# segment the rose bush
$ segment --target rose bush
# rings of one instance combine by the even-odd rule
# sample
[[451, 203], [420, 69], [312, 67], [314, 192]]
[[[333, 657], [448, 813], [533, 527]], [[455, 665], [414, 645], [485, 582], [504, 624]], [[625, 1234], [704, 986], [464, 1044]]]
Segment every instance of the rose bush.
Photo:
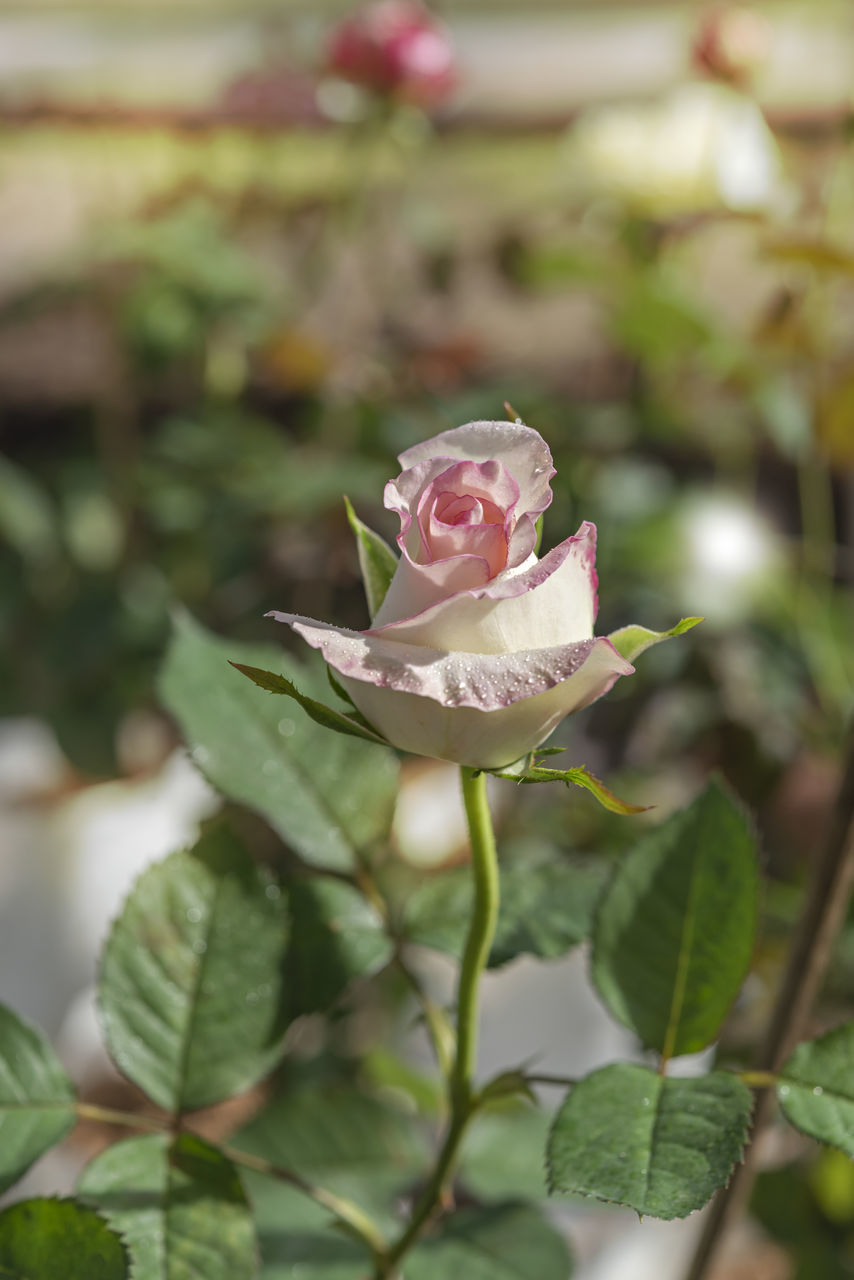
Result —
[[400, 561], [371, 628], [361, 633], [285, 612], [268, 615], [288, 624], [325, 658], [338, 675], [356, 707], [387, 740], [401, 749], [478, 768], [503, 767], [539, 746], [566, 715], [585, 706], [609, 690], [618, 677], [635, 670], [609, 639], [592, 635], [597, 605], [594, 525], [587, 523], [541, 559], [536, 554], [536, 521], [551, 501], [550, 478], [555, 474], [549, 449], [537, 432], [519, 423], [475, 422], [443, 433], [401, 454], [402, 473], [385, 488], [385, 506], [400, 515]]

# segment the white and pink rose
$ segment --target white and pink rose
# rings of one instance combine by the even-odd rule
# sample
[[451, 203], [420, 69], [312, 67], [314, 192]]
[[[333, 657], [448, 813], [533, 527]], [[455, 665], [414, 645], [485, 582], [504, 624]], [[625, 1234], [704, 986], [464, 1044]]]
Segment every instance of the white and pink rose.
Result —
[[[597, 599], [594, 526], [588, 523], [540, 559], [536, 553], [537, 521], [551, 501], [550, 478], [555, 474], [549, 449], [537, 432], [519, 423], [481, 421], [450, 430], [401, 454], [402, 473], [385, 487], [385, 506], [400, 516], [400, 561], [370, 629], [360, 633], [289, 613], [273, 613], [324, 655], [358, 710], [390, 743], [404, 750], [477, 768], [502, 768], [540, 746], [565, 716], [588, 705], [634, 669], [609, 638], [593, 636]], [[633, 644], [620, 646], [634, 653], [663, 636], [629, 627]]]

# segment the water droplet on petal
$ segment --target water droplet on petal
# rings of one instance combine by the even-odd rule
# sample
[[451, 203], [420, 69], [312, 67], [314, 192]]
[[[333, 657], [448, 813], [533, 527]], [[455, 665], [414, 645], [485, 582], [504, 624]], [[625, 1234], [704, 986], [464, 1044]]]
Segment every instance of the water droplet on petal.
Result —
[[198, 923], [202, 917], [202, 912], [200, 908], [196, 907], [191, 907], [187, 909], [186, 916], [187, 920], [192, 923]]
[[822, 1096], [824, 1091], [822, 1086], [815, 1086], [812, 1091], [814, 1096], [818, 1097]]

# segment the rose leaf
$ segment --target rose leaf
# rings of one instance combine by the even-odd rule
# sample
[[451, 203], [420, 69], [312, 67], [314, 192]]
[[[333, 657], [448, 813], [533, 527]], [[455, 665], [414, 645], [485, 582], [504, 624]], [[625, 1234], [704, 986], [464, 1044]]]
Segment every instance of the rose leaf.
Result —
[[130, 1273], [127, 1252], [121, 1239], [94, 1210], [69, 1199], [30, 1199], [13, 1204], [0, 1213], [0, 1276], [12, 1280], [53, 1280], [61, 1276], [63, 1280], [126, 1280]]
[[817, 1140], [838, 1148], [854, 1159], [854, 1082], [851, 1065], [854, 1054], [854, 1021], [850, 1021], [818, 1038], [799, 1045], [783, 1066], [777, 1088], [777, 1095], [784, 1114], [794, 1126]]
[[600, 994], [614, 1016], [666, 1059], [700, 1050], [714, 1039], [748, 969], [753, 947], [757, 915], [758, 877], [753, 831], [740, 806], [721, 783], [714, 780], [694, 802], [645, 835], [619, 867], [599, 906], [593, 937], [593, 978]]
[[124, 1237], [132, 1258], [134, 1280], [176, 1280], [180, 1277], [198, 1276], [210, 1280], [249, 1280], [257, 1274], [257, 1250], [250, 1208], [235, 1169], [225, 1157], [194, 1134], [182, 1133], [173, 1138], [166, 1134], [132, 1138], [112, 1145], [88, 1165], [77, 1188], [80, 1195], [101, 1210], [110, 1225]]
[[192, 758], [202, 772], [225, 796], [260, 813], [289, 846], [307, 862], [319, 867], [348, 870], [389, 831], [396, 796], [399, 767], [392, 751], [342, 734], [330, 735], [307, 715], [291, 712], [276, 698], [260, 696], [240, 671], [230, 669], [229, 660], [263, 670], [275, 665], [288, 681], [314, 699], [322, 697], [327, 684], [318, 663], [298, 663], [275, 646], [243, 645], [211, 634], [183, 612], [175, 617], [173, 636], [158, 680], [161, 700], [181, 726]]
[[44, 1036], [7, 1008], [0, 1006], [0, 1192], [13, 1185], [42, 1154], [62, 1139], [75, 1123], [74, 1092], [70, 1081]]
[[550, 1190], [591, 1197], [633, 1208], [637, 1213], [664, 1219], [683, 1218], [706, 1203], [728, 1180], [745, 1144], [752, 1103], [751, 1091], [736, 1076], [721, 1072], [690, 1078], [666, 1077], [638, 1064], [617, 1063], [595, 1071], [574, 1087], [556, 1117], [546, 1150]]
[[149, 868], [137, 881], [109, 935], [100, 967], [99, 1003], [108, 1047], [119, 1069], [163, 1108], [175, 1112], [210, 1105], [251, 1087], [278, 1063], [289, 1018], [290, 994], [286, 961], [288, 935], [287, 902], [278, 885], [254, 863], [226, 829], [218, 824], [207, 832], [192, 851], [178, 852]]

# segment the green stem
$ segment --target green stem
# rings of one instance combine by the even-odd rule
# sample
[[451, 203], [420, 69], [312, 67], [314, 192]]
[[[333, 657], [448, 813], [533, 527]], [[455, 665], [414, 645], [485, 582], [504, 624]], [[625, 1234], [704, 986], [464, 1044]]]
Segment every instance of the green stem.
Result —
[[471, 843], [471, 860], [474, 883], [474, 903], [460, 972], [458, 988], [456, 1054], [448, 1079], [450, 1120], [434, 1169], [414, 1209], [409, 1223], [397, 1241], [378, 1263], [376, 1274], [379, 1280], [392, 1276], [398, 1264], [418, 1238], [444, 1198], [465, 1130], [478, 1105], [473, 1080], [477, 1054], [478, 1000], [480, 979], [487, 962], [496, 927], [499, 902], [499, 882], [496, 848], [486, 793], [486, 774], [464, 767], [461, 771], [462, 790]]
[[486, 965], [494, 937], [499, 907], [499, 882], [496, 847], [486, 793], [486, 774], [463, 767], [461, 771], [462, 790], [471, 843], [471, 859], [475, 893], [472, 916], [460, 971], [457, 1007], [457, 1052], [450, 1083], [452, 1106], [455, 1111], [465, 1110], [472, 1101], [472, 1081], [476, 1063], [478, 1020], [478, 1001], [480, 977]]

